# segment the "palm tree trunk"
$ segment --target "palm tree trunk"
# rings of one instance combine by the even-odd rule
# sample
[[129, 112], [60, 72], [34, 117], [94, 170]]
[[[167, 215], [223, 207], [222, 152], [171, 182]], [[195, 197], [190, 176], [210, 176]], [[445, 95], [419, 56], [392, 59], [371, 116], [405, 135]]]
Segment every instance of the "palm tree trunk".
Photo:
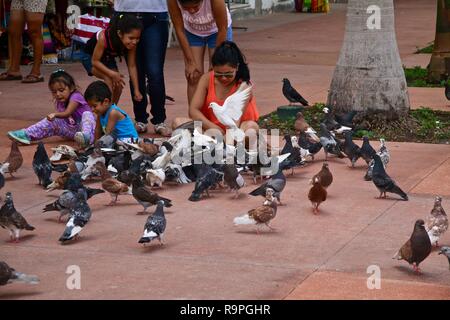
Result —
[[[375, 110], [384, 112], [387, 119], [394, 119], [409, 111], [410, 104], [407, 89], [407, 85], [398, 50], [395, 32], [393, 0], [348, 0], [346, 31], [344, 41], [332, 80], [328, 97], [328, 105], [332, 106], [338, 113], [352, 110], [361, 111]], [[374, 5], [380, 8], [379, 28], [373, 27], [370, 23], [373, 12], [367, 13], [368, 7]]]
[[428, 77], [431, 82], [439, 82], [447, 78], [450, 73], [450, 0], [437, 0], [437, 10], [436, 33], [433, 52], [428, 69]]

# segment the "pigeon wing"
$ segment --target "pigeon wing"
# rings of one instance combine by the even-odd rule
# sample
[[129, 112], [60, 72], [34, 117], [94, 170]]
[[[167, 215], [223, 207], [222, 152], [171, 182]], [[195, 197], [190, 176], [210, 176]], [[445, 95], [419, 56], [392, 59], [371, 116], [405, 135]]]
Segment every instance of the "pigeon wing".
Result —
[[238, 91], [226, 98], [222, 108], [224, 108], [224, 113], [230, 117], [235, 121], [237, 121], [242, 117], [244, 107], [246, 106], [249, 99], [251, 95], [252, 87], [251, 85], [243, 90]]

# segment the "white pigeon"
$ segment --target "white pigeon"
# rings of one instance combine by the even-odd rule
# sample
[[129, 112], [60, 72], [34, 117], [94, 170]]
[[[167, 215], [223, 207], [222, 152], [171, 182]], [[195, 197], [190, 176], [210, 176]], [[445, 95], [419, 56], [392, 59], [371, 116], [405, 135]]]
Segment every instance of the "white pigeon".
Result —
[[156, 185], [159, 188], [161, 188], [163, 183], [164, 182], [166, 177], [165, 172], [163, 169], [148, 169], [146, 172], [146, 180], [149, 186], [152, 187]]
[[195, 145], [200, 146], [208, 146], [211, 144], [217, 144], [217, 140], [209, 136], [199, 133], [195, 127], [193, 134], [193, 140]]
[[167, 151], [166, 149], [166, 152], [162, 154], [152, 162], [152, 168], [155, 169], [165, 169], [170, 162], [171, 158], [171, 151]]
[[7, 171], [8, 173], [9, 164], [10, 163], [6, 162], [2, 164], [0, 164], [0, 174], [4, 175]]
[[252, 91], [252, 86], [249, 86], [243, 89], [242, 89], [245, 84], [244, 82], [239, 89], [233, 94], [226, 98], [224, 104], [221, 106], [214, 102], [210, 103], [209, 107], [213, 110], [214, 114], [219, 121], [221, 123], [226, 127], [235, 131], [239, 140], [242, 140], [245, 135], [244, 135], [243, 131], [239, 129], [236, 123], [242, 117], [243, 111], [248, 102], [251, 97]]
[[169, 178], [173, 176], [174, 179], [177, 183], [182, 184], [187, 184], [192, 182], [186, 175], [182, 169], [182, 166], [178, 164], [173, 163], [169, 163], [166, 169], [165, 173]]

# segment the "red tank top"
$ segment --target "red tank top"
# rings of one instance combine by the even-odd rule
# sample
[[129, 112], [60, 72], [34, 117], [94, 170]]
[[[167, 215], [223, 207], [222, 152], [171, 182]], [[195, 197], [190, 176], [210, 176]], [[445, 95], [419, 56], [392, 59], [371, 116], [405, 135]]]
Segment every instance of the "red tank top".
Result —
[[[221, 106], [222, 106], [225, 100], [221, 100], [217, 98], [215, 90], [214, 75], [214, 71], [210, 71], [208, 91], [203, 107], [202, 106], [201, 111], [206, 118], [223, 129], [225, 130], [227, 128], [215, 117], [213, 110], [209, 106], [211, 102], [214, 102]], [[256, 101], [253, 95], [243, 112], [240, 122], [248, 121], [252, 121], [257, 122], [259, 118], [259, 114], [256, 105]], [[240, 83], [236, 83], [231, 89], [227, 95], [225, 99], [229, 96], [233, 94], [239, 87]]]

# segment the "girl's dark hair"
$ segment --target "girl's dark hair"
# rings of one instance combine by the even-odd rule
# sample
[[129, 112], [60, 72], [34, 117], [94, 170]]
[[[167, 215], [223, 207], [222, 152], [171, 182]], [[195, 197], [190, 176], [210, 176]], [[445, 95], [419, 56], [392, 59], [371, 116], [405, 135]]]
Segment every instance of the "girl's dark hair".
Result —
[[68, 87], [69, 87], [72, 92], [76, 90], [77, 88], [74, 78], [72, 76], [62, 69], [57, 69], [59, 70], [54, 71], [50, 76], [48, 84], [49, 87], [56, 83], [61, 83]]
[[135, 29], [142, 30], [143, 26], [141, 22], [135, 15], [129, 14], [118, 14], [120, 15], [115, 15], [111, 18], [109, 26], [107, 30], [108, 30], [111, 40], [111, 44], [113, 48], [119, 56], [124, 55], [126, 49], [123, 45], [118, 35], [118, 30], [123, 34], [128, 33]]
[[250, 72], [245, 57], [235, 43], [231, 41], [224, 41], [216, 48], [212, 57], [212, 65], [215, 66], [229, 65], [237, 68], [236, 80], [241, 80], [246, 82], [250, 82]]
[[100, 80], [98, 80], [93, 82], [89, 85], [85, 91], [84, 96], [85, 100], [88, 101], [102, 102], [106, 99], [112, 100], [111, 99], [112, 95], [111, 91], [106, 83]]

